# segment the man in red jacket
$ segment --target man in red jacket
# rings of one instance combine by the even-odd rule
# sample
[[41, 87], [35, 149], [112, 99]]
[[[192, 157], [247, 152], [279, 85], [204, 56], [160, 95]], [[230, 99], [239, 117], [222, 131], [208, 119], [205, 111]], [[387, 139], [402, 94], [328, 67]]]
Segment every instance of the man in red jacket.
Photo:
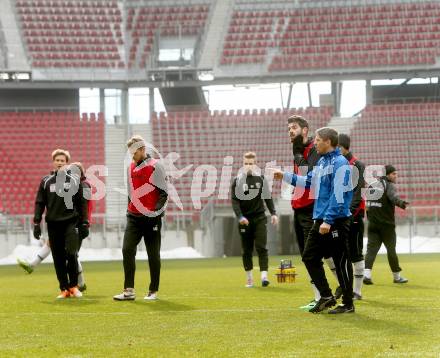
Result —
[[[294, 158], [294, 173], [304, 177], [311, 171], [321, 157], [316, 150], [313, 138], [308, 136], [309, 132], [309, 124], [307, 120], [301, 116], [297, 115], [292, 115], [287, 119], [290, 139], [292, 144], [292, 150]], [[305, 246], [305, 242], [313, 225], [313, 219], [314, 193], [303, 187], [298, 187], [294, 188], [291, 204], [294, 214], [294, 230], [301, 257]], [[313, 282], [311, 283], [315, 298], [309, 304], [300, 307], [307, 310], [315, 305], [320, 298], [319, 292]], [[336, 278], [336, 270], [332, 257], [326, 257], [325, 261]]]
[[165, 209], [168, 196], [165, 170], [161, 164], [147, 154], [145, 141], [141, 136], [135, 135], [126, 143], [133, 160], [128, 171], [128, 188], [129, 200], [127, 212], [127, 222], [123, 242], [123, 263], [125, 278], [123, 292], [113, 297], [116, 301], [135, 300], [134, 281], [136, 267], [135, 261], [138, 242], [143, 238], [146, 246], [150, 271], [150, 282], [149, 289], [144, 300], [156, 300], [159, 287], [161, 262], [160, 256], [162, 216]]

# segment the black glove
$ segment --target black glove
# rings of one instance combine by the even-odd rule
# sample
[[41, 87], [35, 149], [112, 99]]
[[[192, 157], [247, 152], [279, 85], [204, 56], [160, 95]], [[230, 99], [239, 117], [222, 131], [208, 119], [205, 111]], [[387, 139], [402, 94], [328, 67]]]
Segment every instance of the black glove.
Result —
[[295, 137], [292, 144], [293, 146], [292, 150], [294, 155], [296, 154], [300, 154], [302, 155], [304, 150], [303, 137], [300, 135], [299, 135]]
[[407, 206], [411, 204], [410, 203], [406, 201], [403, 201], [403, 205], [402, 209], [406, 209]]
[[41, 229], [40, 224], [34, 224], [33, 233], [33, 235], [35, 239], [39, 240], [41, 236]]
[[82, 240], [88, 237], [89, 235], [89, 224], [87, 223], [83, 223], [78, 227], [78, 231], [79, 239]]

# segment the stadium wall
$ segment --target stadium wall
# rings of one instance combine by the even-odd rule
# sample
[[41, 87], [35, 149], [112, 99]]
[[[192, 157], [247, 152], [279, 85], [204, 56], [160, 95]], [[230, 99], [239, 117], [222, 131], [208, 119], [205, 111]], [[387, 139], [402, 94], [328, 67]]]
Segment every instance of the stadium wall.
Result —
[[79, 112], [79, 91], [75, 89], [52, 88], [54, 89], [41, 89], [37, 90], [29, 89], [0, 89], [0, 110], [39, 110], [58, 109]]

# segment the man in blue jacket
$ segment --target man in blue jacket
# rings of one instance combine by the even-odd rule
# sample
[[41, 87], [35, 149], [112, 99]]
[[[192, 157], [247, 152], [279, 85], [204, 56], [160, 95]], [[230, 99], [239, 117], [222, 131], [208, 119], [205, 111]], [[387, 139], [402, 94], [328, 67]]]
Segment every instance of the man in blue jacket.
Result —
[[318, 153], [322, 155], [313, 171], [309, 172], [307, 176], [300, 176], [289, 172], [275, 171], [274, 178], [278, 180], [282, 179], [294, 186], [311, 188], [311, 193], [315, 198], [313, 213], [314, 223], [306, 241], [302, 259], [313, 281], [320, 292], [321, 298], [309, 311], [313, 313], [317, 313], [335, 305], [336, 301], [326, 278], [322, 260], [325, 257], [332, 256], [335, 263], [338, 280], [343, 293], [342, 298], [343, 304], [328, 312], [333, 314], [354, 312], [353, 297], [353, 275], [352, 266], [349, 260], [348, 244], [350, 225], [350, 206], [353, 194], [352, 171], [350, 164], [337, 147], [338, 141], [338, 133], [332, 128], [324, 127], [316, 131], [315, 145]]

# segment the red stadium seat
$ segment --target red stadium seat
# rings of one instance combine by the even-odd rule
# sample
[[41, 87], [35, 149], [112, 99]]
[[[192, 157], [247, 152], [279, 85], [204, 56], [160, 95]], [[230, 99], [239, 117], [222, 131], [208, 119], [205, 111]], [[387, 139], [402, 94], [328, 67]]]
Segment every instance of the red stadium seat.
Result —
[[[54, 148], [61, 147], [69, 149], [75, 161], [81, 161], [87, 167], [93, 164], [104, 164], [104, 122], [102, 114], [98, 114], [98, 121], [95, 114], [90, 115], [92, 122], [89, 121], [89, 116], [85, 113], [81, 115], [81, 120], [78, 113], [50, 112], [44, 112], [30, 113], [22, 112], [16, 113], [0, 112], [0, 124], [5, 128], [0, 131], [0, 139], [4, 145], [0, 149], [0, 172], [11, 179], [7, 182], [3, 181], [0, 184], [0, 197], [3, 201], [3, 206], [11, 215], [32, 214], [36, 189], [40, 179], [50, 171], [50, 153]], [[17, 152], [8, 148], [14, 148], [18, 140], [28, 151], [32, 151], [32, 157], [29, 161], [17, 156]], [[72, 129], [64, 134], [68, 135], [59, 137], [60, 122], [64, 123]], [[14, 201], [4, 201], [12, 192], [14, 196]], [[33, 129], [28, 133], [22, 128], [26, 126]], [[105, 206], [101, 205], [100, 213], [105, 213]], [[8, 183], [14, 183], [11, 188]], [[29, 173], [37, 173], [30, 176]], [[86, 142], [82, 138], [87, 138]]]
[[[291, 165], [291, 154], [287, 148], [280, 150], [274, 146], [273, 142], [285, 141], [285, 128], [283, 111], [279, 109], [264, 111], [253, 110], [241, 111], [225, 110], [211, 112], [189, 111], [155, 114], [152, 124], [153, 143], [165, 153], [176, 151], [181, 155], [182, 165], [194, 164], [192, 165], [208, 164], [215, 165], [220, 176], [224, 156], [231, 155], [235, 158], [240, 157], [244, 151], [249, 150], [249, 142], [237, 140], [237, 133], [252, 131], [265, 134], [253, 136], [252, 147], [259, 153], [271, 153], [261, 157], [262, 162], [276, 159], [281, 165]], [[324, 126], [331, 117], [332, 110], [324, 107], [308, 110], [307, 114], [313, 129]], [[191, 182], [189, 176], [185, 182], [182, 178], [175, 184], [187, 211], [193, 213], [189, 188]], [[205, 138], [209, 138], [209, 146], [217, 148], [215, 153], [200, 148], [207, 148], [208, 142]], [[229, 200], [216, 200], [217, 205], [229, 205]], [[179, 210], [171, 208], [166, 216], [170, 217]], [[235, 162], [233, 170], [237, 172], [240, 162]], [[290, 113], [304, 113], [292, 109]], [[179, 138], [175, 136], [176, 129], [179, 133]], [[274, 193], [279, 196], [279, 187]], [[281, 120], [274, 122], [274, 116]], [[212, 136], [213, 127], [216, 135]], [[158, 115], [160, 119], [156, 121]]]
[[[337, 11], [333, 8], [313, 8], [313, 1], [310, 6], [285, 11], [267, 11], [263, 9], [234, 9], [223, 47], [224, 51], [219, 61], [222, 66], [241, 65], [264, 62], [267, 52], [261, 53], [262, 59], [242, 53], [245, 48], [249, 49], [251, 54], [255, 54], [254, 49], [267, 49], [272, 46], [279, 47], [279, 53], [274, 56], [267, 70], [275, 71], [297, 70], [315, 68], [372, 67], [435, 64], [435, 56], [428, 51], [433, 48], [440, 48], [440, 36], [438, 31], [440, 3], [422, 2], [414, 6], [410, 3], [387, 5], [337, 6]], [[319, 52], [331, 55], [337, 53], [341, 55], [341, 59], [333, 58], [328, 61], [324, 58], [309, 61], [303, 60], [305, 54], [313, 54]], [[401, 50], [401, 55], [397, 57], [392, 55], [395, 49]], [[421, 49], [416, 55], [411, 53], [411, 48]], [[229, 49], [238, 49], [243, 51], [234, 51], [224, 52]], [[263, 38], [270, 41], [265, 43], [261, 42]], [[263, 17], [264, 22], [258, 22]], [[300, 25], [297, 19], [301, 19]], [[286, 22], [288, 26], [282, 26]]]
[[[32, 65], [36, 67], [91, 67], [91, 63], [76, 61], [67, 61], [71, 59], [88, 59], [91, 53], [96, 58], [100, 58], [97, 54], [103, 51], [93, 49], [94, 44], [100, 43], [124, 45], [121, 31], [122, 17], [115, 1], [106, 1], [92, 2], [90, 8], [87, 2], [54, 2], [50, 0], [42, 0], [37, 2], [26, 3], [21, 1], [15, 2], [22, 24], [22, 32], [25, 38], [29, 55], [33, 60]], [[106, 56], [109, 61], [99, 61], [94, 63], [94, 67], [107, 67], [122, 68], [118, 48], [114, 47], [106, 49], [111, 53]], [[41, 56], [36, 56], [42, 51], [42, 47], [34, 47], [29, 45], [42, 44], [65, 44], [62, 48], [52, 48]], [[80, 49], [75, 44], [83, 45]], [[60, 5], [58, 9], [54, 10], [56, 5]], [[44, 61], [49, 59], [55, 61]]]
[[[440, 113], [439, 103], [406, 103], [404, 104], [376, 105], [367, 106], [363, 112], [361, 119], [357, 121], [351, 134], [353, 151], [367, 164], [380, 164], [393, 163], [399, 170], [399, 186], [406, 191], [410, 198], [416, 198], [417, 204], [422, 206], [437, 205], [438, 201], [432, 203], [431, 199], [440, 193], [437, 186], [430, 186], [429, 184], [435, 183], [440, 173], [439, 168], [440, 161], [438, 156], [430, 154], [440, 151], [440, 146], [436, 140], [429, 140], [429, 133], [433, 133], [433, 138], [438, 137], [438, 117]], [[409, 140], [415, 140], [418, 153], [424, 153], [431, 166], [427, 170], [424, 166], [422, 176], [418, 175], [417, 161], [409, 165], [408, 160], [409, 154], [407, 144]], [[415, 129], [410, 131], [406, 129], [411, 128]]]

